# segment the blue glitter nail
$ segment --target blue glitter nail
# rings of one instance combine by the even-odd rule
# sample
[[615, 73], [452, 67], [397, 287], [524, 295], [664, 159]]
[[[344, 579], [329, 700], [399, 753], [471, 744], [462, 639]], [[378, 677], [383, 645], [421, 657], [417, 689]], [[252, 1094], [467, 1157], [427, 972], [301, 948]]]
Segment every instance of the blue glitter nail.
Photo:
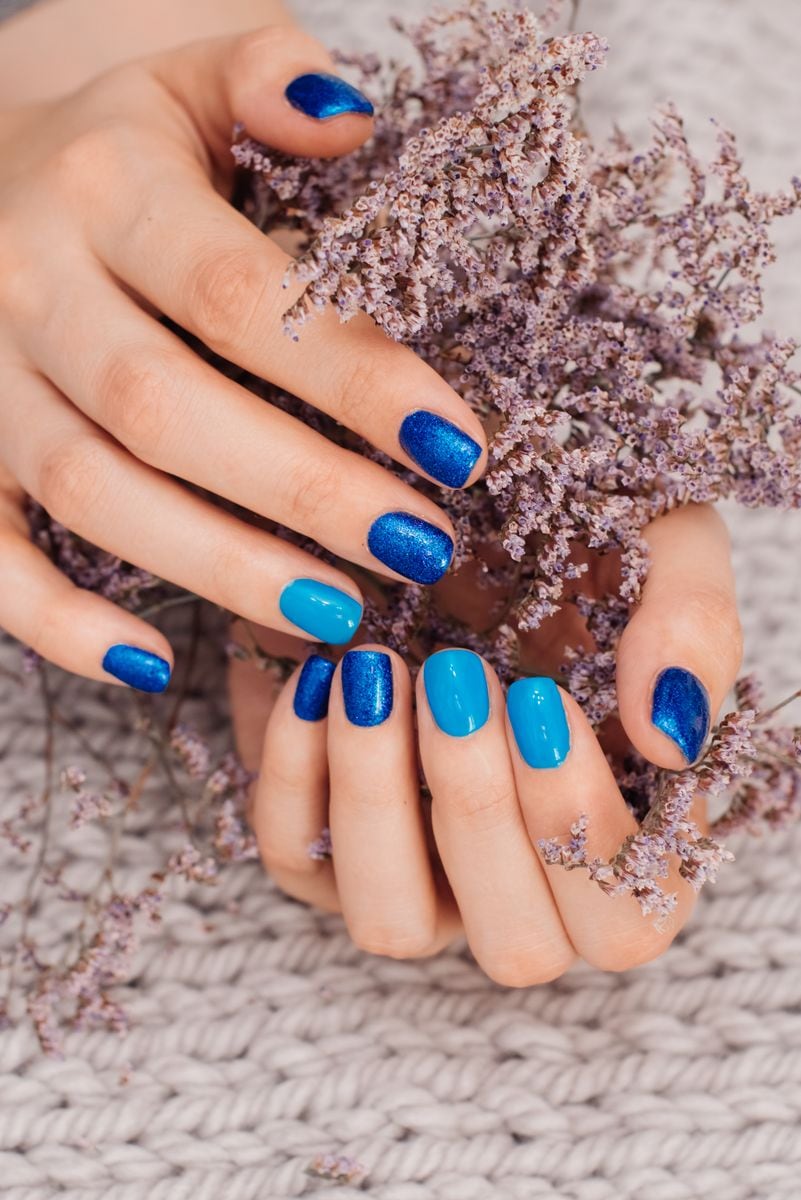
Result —
[[363, 727], [378, 726], [390, 716], [393, 704], [393, 679], [391, 659], [388, 655], [380, 651], [354, 650], [346, 653], [342, 661], [342, 685], [345, 710], [348, 719], [352, 724]]
[[164, 691], [170, 682], [171, 668], [168, 662], [159, 656], [136, 647], [124, 644], [115, 644], [108, 649], [102, 661], [103, 669], [119, 680], [140, 691], [151, 693], [159, 693]]
[[411, 514], [403, 512], [390, 512], [383, 515], [373, 522], [368, 534], [368, 547], [372, 554], [384, 564], [412, 581], [424, 584], [435, 584], [447, 571], [452, 559], [454, 548], [452, 540], [442, 529]]
[[432, 412], [424, 410], [417, 410], [407, 415], [401, 424], [399, 438], [402, 448], [420, 467], [439, 482], [449, 487], [457, 488], [464, 485], [481, 453], [481, 446], [454, 424]]
[[670, 667], [661, 672], [655, 684], [652, 706], [652, 723], [673, 740], [681, 750], [688, 763], [692, 763], [696, 760], [708, 734], [710, 722], [710, 710], [708, 692], [694, 674], [682, 668]]
[[372, 115], [374, 111], [372, 103], [357, 89], [338, 76], [322, 73], [309, 73], [297, 77], [289, 83], [285, 91], [285, 95], [293, 107], [318, 120], [322, 120], [348, 113]]
[[335, 663], [318, 655], [312, 655], [305, 662], [298, 677], [293, 704], [293, 709], [296, 716], [305, 721], [315, 722], [327, 717], [331, 684], [335, 669]]

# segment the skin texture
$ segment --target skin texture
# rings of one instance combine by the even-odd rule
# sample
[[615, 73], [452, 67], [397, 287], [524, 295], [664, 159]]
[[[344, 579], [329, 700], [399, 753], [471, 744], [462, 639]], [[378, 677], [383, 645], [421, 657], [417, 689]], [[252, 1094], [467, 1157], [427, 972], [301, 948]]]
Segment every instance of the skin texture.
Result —
[[211, 39], [110, 69], [57, 103], [45, 101], [0, 114], [0, 478], [7, 522], [0, 529], [3, 582], [0, 625], [61, 667], [101, 679], [104, 650], [115, 642], [137, 646], [172, 661], [162, 634], [114, 607], [70, 589], [26, 543], [20, 508], [23, 492], [39, 500], [54, 518], [100, 547], [266, 627], [298, 632], [279, 609], [281, 591], [297, 578], [312, 578], [361, 602], [360, 590], [347, 575], [214, 506], [181, 485], [189, 482], [264, 518], [293, 528], [353, 563], [399, 577], [370, 552], [367, 534], [384, 512], [405, 512], [452, 537], [449, 521], [437, 506], [378, 465], [336, 445], [216, 372], [153, 317], [164, 312], [224, 357], [310, 401], [407, 466], [415, 466], [401, 445], [398, 431], [411, 406], [422, 406], [461, 428], [482, 447], [468, 485], [485, 466], [485, 439], [478, 420], [451, 388], [409, 350], [392, 342], [365, 316], [343, 326], [332, 311], [320, 315], [297, 344], [283, 334], [281, 314], [297, 292], [281, 288], [290, 257], [226, 202], [232, 184], [231, 129], [235, 120], [275, 148], [304, 155], [345, 154], [372, 133], [372, 118], [360, 113], [315, 120], [289, 105], [283, 90], [299, 73], [334, 70], [325, 48], [295, 28], [277, 25], [240, 37]]
[[[678, 894], [678, 907], [665, 927], [657, 931], [632, 896], [606, 897], [584, 872], [544, 867], [536, 839], [563, 836], [583, 811], [589, 815], [588, 854], [608, 858], [636, 828], [605, 755], [633, 742], [648, 759], [668, 768], [685, 765], [675, 744], [650, 723], [651, 688], [663, 665], [676, 665], [695, 672], [709, 692], [714, 720], [739, 668], [742, 648], [726, 528], [714, 509], [695, 505], [656, 520], [646, 531], [653, 559], [642, 599], [621, 640], [616, 668], [621, 726], [604, 729], [602, 745], [577, 703], [561, 688], [571, 747], [560, 767], [532, 769], [522, 758], [509, 722], [502, 688], [491, 667], [483, 663], [491, 703], [487, 722], [467, 736], [449, 736], [435, 725], [419, 672], [414, 699], [409, 671], [393, 653], [394, 704], [391, 715], [376, 727], [357, 727], [346, 719], [339, 665], [333, 677], [327, 719], [303, 721], [292, 710], [299, 668], [283, 687], [245, 661], [232, 663], [230, 681], [239, 748], [248, 766], [260, 772], [253, 794], [251, 819], [266, 867], [280, 887], [295, 898], [342, 915], [352, 937], [366, 951], [398, 958], [429, 956], [463, 933], [483, 970], [501, 985], [526, 986], [556, 978], [579, 957], [602, 970], [625, 971], [663, 954], [691, 914], [697, 896], [674, 862], [663, 887]], [[572, 624], [569, 608], [524, 642], [523, 659], [527, 675], [556, 671], [565, 638], [587, 640], [586, 632]], [[487, 616], [487, 599], [464, 574], [437, 584], [438, 597], [480, 629]], [[305, 657], [303, 645], [256, 630], [259, 642], [272, 654]], [[590, 561], [589, 585], [599, 592], [613, 584], [614, 566], [608, 558]], [[335, 852], [332, 862], [310, 860], [306, 849], [328, 824]], [[420, 796], [416, 763], [418, 753], [431, 794], [430, 817]], [[704, 833], [709, 830], [705, 801], [699, 796], [691, 814]]]

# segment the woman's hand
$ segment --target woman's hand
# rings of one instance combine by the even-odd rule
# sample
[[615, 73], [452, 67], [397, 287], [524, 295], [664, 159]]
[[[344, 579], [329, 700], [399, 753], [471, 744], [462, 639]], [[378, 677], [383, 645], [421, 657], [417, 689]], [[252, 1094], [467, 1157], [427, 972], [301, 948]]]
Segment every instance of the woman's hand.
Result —
[[[544, 982], [562, 973], [577, 956], [605, 970], [624, 970], [664, 952], [693, 910], [696, 894], [674, 863], [663, 887], [677, 893], [678, 903], [669, 926], [656, 929], [632, 896], [606, 896], [584, 871], [543, 867], [536, 840], [564, 836], [582, 811], [589, 816], [587, 856], [609, 859], [638, 824], [621, 795], [602, 747], [578, 704], [542, 672], [514, 682], [505, 697], [492, 668], [468, 650], [446, 648], [426, 660], [416, 682], [416, 732], [410, 675], [400, 657], [379, 646], [358, 646], [336, 666], [315, 653], [294, 675], [276, 698], [258, 686], [256, 672], [246, 663], [233, 664], [232, 689], [241, 752], [255, 766], [266, 720], [252, 819], [265, 864], [279, 886], [295, 897], [343, 915], [352, 938], [364, 949], [398, 958], [433, 954], [463, 930], [480, 965], [493, 979], [512, 986]], [[726, 528], [712, 508], [694, 505], [658, 519], [646, 531], [653, 559], [642, 599], [620, 642], [617, 665], [619, 711], [626, 736], [648, 759], [666, 767], [681, 767], [696, 758], [739, 668], [742, 650]], [[526, 649], [529, 663], [552, 663], [554, 629], [545, 627]], [[331, 832], [333, 861], [314, 861], [307, 850], [327, 824]], [[417, 747], [431, 798], [432, 847], [419, 794]], [[709, 832], [704, 801], [698, 796], [691, 814], [703, 833]], [[595, 582], [602, 587], [605, 568], [599, 564]]]
[[333, 311], [322, 315], [294, 343], [282, 332], [282, 313], [295, 295], [281, 286], [290, 257], [226, 203], [232, 182], [231, 129], [237, 119], [254, 136], [283, 151], [312, 156], [345, 154], [370, 135], [372, 109], [365, 97], [331, 75], [331, 61], [317, 41], [284, 26], [237, 38], [212, 40], [114, 69], [62, 100], [0, 115], [0, 625], [56, 664], [88, 676], [161, 691], [169, 679], [171, 652], [162, 635], [131, 614], [71, 585], [29, 542], [21, 509], [24, 492], [39, 500], [53, 517], [92, 543], [259, 624], [337, 643], [350, 639], [362, 614], [359, 590], [347, 576], [294, 546], [233, 517], [181, 485], [184, 480], [310, 537], [343, 558], [392, 576], [432, 583], [448, 569], [453, 528], [438, 507], [376, 464], [341, 448], [218, 373], [156, 319], [163, 313], [227, 359], [314, 404], [401, 462], [455, 487], [473, 481], [483, 468], [484, 440], [479, 422], [449, 386], [407, 349], [393, 343], [366, 317], [342, 326]]

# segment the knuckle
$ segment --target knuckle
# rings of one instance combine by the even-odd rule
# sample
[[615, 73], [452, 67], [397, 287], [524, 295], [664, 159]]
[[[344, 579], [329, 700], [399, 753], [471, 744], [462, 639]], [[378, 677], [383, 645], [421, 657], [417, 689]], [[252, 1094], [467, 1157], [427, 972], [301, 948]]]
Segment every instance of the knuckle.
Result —
[[320, 530], [323, 524], [331, 519], [331, 514], [341, 507], [345, 486], [344, 472], [335, 459], [320, 456], [312, 465], [307, 458], [294, 464], [285, 472], [285, 496], [292, 525], [299, 531], [311, 534]]
[[264, 557], [264, 548], [251, 541], [248, 529], [242, 528], [232, 532], [227, 530], [225, 536], [216, 538], [206, 547], [204, 568], [207, 585], [204, 594], [222, 607], [241, 616], [253, 616], [253, 611], [257, 606], [250, 597], [259, 593], [253, 586], [254, 564]]
[[60, 192], [69, 195], [83, 196], [99, 182], [124, 168], [125, 150], [129, 134], [120, 122], [110, 120], [81, 131], [64, 143], [51, 155], [47, 165], [50, 184]]
[[743, 632], [734, 596], [723, 588], [707, 587], [696, 591], [688, 597], [686, 612], [688, 619], [703, 631], [709, 650], [718, 659], [723, 652], [736, 670], [742, 660], [743, 648]]
[[561, 976], [573, 965], [577, 956], [572, 947], [566, 942], [561, 946], [538, 947], [524, 946], [519, 947], [505, 946], [484, 955], [479, 960], [483, 970], [496, 984], [511, 988], [522, 988], [547, 983]]
[[332, 380], [332, 397], [335, 415], [346, 424], [357, 423], [356, 418], [375, 408], [380, 398], [386, 396], [388, 381], [391, 377], [371, 353], [350, 350]]
[[142, 461], [158, 461], [173, 427], [180, 419], [182, 403], [175, 381], [180, 378], [180, 365], [167, 357], [158, 358], [149, 353], [130, 351], [113, 355], [101, 371], [98, 388], [102, 424]]
[[250, 252], [227, 252], [217, 249], [198, 264], [190, 277], [186, 302], [192, 326], [196, 333], [223, 357], [234, 358], [246, 339], [262, 301], [267, 285], [265, 274]]
[[434, 802], [444, 809], [447, 816], [461, 823], [467, 823], [474, 829], [489, 831], [505, 824], [516, 809], [517, 804], [513, 786], [510, 782], [491, 777], [464, 778], [460, 780], [459, 785], [445, 791], [435, 793]]
[[0, 310], [9, 317], [14, 324], [39, 324], [48, 310], [48, 289], [42, 286], [37, 271], [32, 268], [32, 256], [28, 247], [23, 244], [20, 236], [22, 228], [13, 212], [10, 208], [6, 214], [0, 214]]
[[353, 920], [348, 921], [348, 930], [353, 943], [363, 951], [377, 956], [401, 959], [424, 957], [429, 953], [432, 942], [432, 934], [424, 928], [411, 928], [379, 923], [372, 919], [364, 922]]
[[109, 449], [100, 438], [80, 433], [65, 439], [46, 451], [39, 464], [36, 497], [51, 516], [61, 523], [76, 528], [83, 524], [84, 516], [101, 505], [110, 471], [110, 458]]

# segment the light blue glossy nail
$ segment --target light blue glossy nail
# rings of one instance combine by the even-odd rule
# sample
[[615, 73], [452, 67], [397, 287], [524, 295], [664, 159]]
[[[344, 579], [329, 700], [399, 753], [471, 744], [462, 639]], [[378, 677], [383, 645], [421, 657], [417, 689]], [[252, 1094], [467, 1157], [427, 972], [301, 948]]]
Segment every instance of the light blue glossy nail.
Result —
[[312, 579], [302, 578], [293, 581], [284, 588], [279, 599], [280, 610], [285, 618], [313, 637], [329, 644], [344, 644], [350, 640], [358, 627], [362, 614], [362, 605], [339, 589]]
[[285, 90], [285, 94], [292, 106], [315, 119], [322, 120], [348, 113], [372, 115], [374, 111], [372, 103], [357, 89], [338, 76], [325, 73], [307, 73], [293, 79]]
[[507, 710], [510, 722], [520, 754], [529, 767], [541, 769], [558, 767], [563, 763], [570, 749], [570, 735], [562, 698], [554, 681], [547, 677], [530, 677], [515, 681], [507, 691]]
[[293, 704], [294, 713], [301, 719], [310, 722], [316, 722], [326, 717], [328, 712], [330, 691], [336, 664], [320, 655], [311, 655], [304, 664], [298, 677]]
[[380, 725], [388, 718], [392, 710], [394, 695], [392, 667], [389, 655], [380, 651], [354, 650], [346, 653], [342, 661], [342, 688], [346, 716], [352, 724], [363, 727]]
[[171, 668], [168, 662], [155, 654], [127, 644], [115, 644], [108, 649], [102, 661], [102, 666], [104, 670], [119, 680], [140, 691], [151, 693], [159, 693], [164, 691], [170, 682]]
[[423, 677], [427, 700], [434, 720], [441, 730], [453, 737], [464, 737], [481, 728], [487, 721], [489, 714], [489, 695], [483, 662], [474, 652], [462, 649], [448, 649], [436, 653], [427, 659], [423, 668]]
[[428, 410], [418, 410], [408, 414], [402, 422], [399, 433], [400, 444], [406, 453], [424, 470], [436, 480], [449, 487], [458, 488], [464, 485], [481, 453], [481, 446], [455, 424]]
[[438, 527], [412, 514], [401, 511], [384, 513], [373, 522], [368, 533], [368, 548], [373, 555], [387, 566], [409, 579], [422, 584], [435, 584], [446, 572], [453, 558], [454, 546], [448, 534]]
[[688, 763], [695, 762], [706, 739], [710, 723], [710, 705], [707, 691], [694, 674], [682, 668], [670, 667], [661, 672], [655, 683], [652, 704], [652, 723], [678, 745]]

